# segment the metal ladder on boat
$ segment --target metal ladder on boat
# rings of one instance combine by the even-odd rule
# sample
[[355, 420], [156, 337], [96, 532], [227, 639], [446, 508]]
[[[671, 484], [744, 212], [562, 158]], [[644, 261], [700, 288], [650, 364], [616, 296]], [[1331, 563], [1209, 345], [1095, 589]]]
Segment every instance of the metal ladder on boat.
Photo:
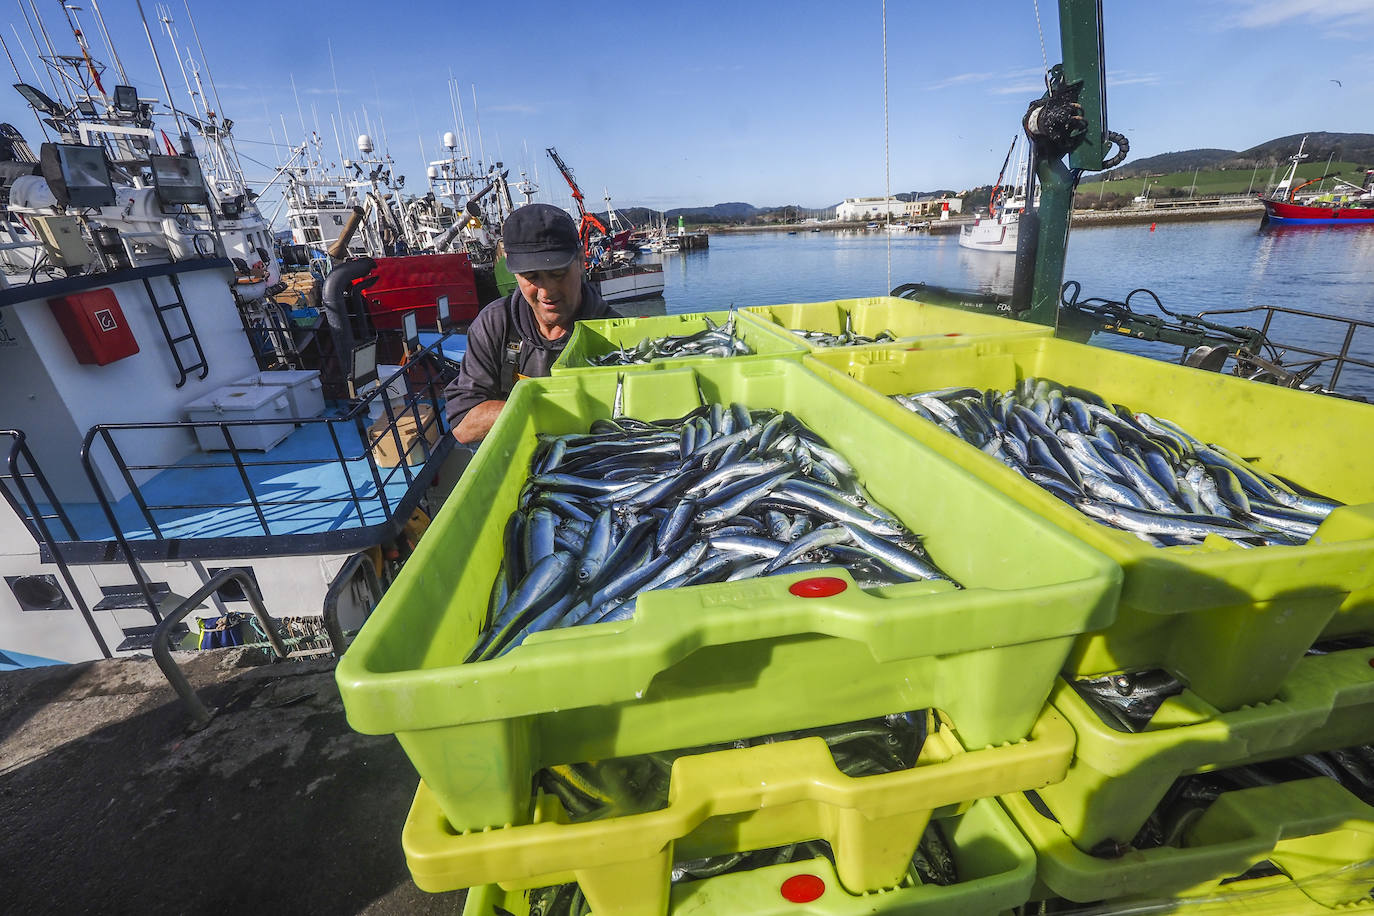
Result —
[[[170, 273], [167, 277], [175, 295], [175, 301], [164, 305], [159, 303], [149, 278], [144, 278], [143, 283], [150, 303], [154, 310], [180, 377], [175, 387], [182, 387], [194, 371], [199, 370], [199, 379], [203, 380], [208, 374], [208, 361], [199, 340], [182, 292], [178, 277]], [[168, 313], [178, 313], [185, 325], [185, 333], [174, 336], [166, 317]], [[184, 362], [180, 345], [189, 341], [194, 350], [194, 362]]]

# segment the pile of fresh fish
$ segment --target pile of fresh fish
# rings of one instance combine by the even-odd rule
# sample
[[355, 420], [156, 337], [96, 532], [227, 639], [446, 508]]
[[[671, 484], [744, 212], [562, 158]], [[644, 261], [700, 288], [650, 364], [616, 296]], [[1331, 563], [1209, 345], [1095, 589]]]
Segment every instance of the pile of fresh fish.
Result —
[[[763, 850], [718, 856], [675, 863], [672, 872], [672, 883], [704, 879], [727, 873], [747, 871], [770, 866], [823, 858], [834, 864], [833, 852], [824, 841], [811, 841]], [[930, 820], [911, 859], [906, 881], [910, 883], [946, 886], [958, 883], [957, 866], [938, 820]]]
[[597, 420], [588, 433], [541, 437], [532, 460], [532, 473], [505, 528], [503, 565], [493, 587], [487, 625], [469, 660], [491, 659], [519, 645], [529, 634], [546, 629], [630, 619], [638, 596], [645, 591], [779, 574], [848, 570], [859, 586], [873, 587], [926, 579], [950, 580], [922, 550], [917, 536], [868, 496], [849, 463], [790, 413], [716, 404], [703, 405], [678, 419], [650, 422], [619, 416], [619, 388], [614, 419]]
[[742, 340], [736, 337], [736, 313], [732, 310], [725, 324], [718, 327], [710, 317], [704, 317], [706, 328], [693, 334], [644, 339], [632, 347], [623, 347], [601, 356], [588, 357], [589, 364], [600, 367], [642, 364], [661, 359], [710, 356], [727, 357], [752, 354], [753, 350]]
[[1264, 471], [1217, 444], [1204, 443], [1171, 421], [1108, 403], [1091, 391], [1057, 384], [1045, 379], [1027, 378], [1007, 392], [952, 388], [893, 396], [899, 404], [979, 448], [1074, 507], [1106, 525], [1129, 531], [1155, 546], [1197, 545], [1208, 535], [1218, 535], [1243, 546], [1305, 544], [1337, 503]]
[[1183, 693], [1184, 684], [1163, 669], [1151, 669], [1069, 681], [1072, 687], [1108, 726], [1120, 731], [1135, 733], [1143, 731], [1165, 699]]
[[883, 331], [875, 336], [858, 335], [847, 331], [838, 334], [826, 332], [802, 329], [789, 329], [789, 333], [797, 335], [820, 347], [831, 347], [854, 346], [890, 342], [894, 342], [897, 338], [888, 331]]
[[890, 342], [894, 342], [897, 338], [887, 329], [874, 336], [857, 335], [852, 328], [852, 313], [846, 312], [844, 318], [844, 328], [838, 333], [834, 333], [803, 329], [789, 329], [789, 333], [801, 336], [818, 347], [830, 347], [853, 346]]
[[824, 739], [839, 771], [854, 778], [909, 769], [916, 764], [930, 732], [940, 729], [940, 719], [928, 710], [919, 710], [842, 724], [781, 733], [708, 746], [586, 763], [546, 767], [535, 780], [545, 793], [556, 796], [574, 822], [658, 810], [667, 803], [672, 764], [679, 757], [815, 737]]

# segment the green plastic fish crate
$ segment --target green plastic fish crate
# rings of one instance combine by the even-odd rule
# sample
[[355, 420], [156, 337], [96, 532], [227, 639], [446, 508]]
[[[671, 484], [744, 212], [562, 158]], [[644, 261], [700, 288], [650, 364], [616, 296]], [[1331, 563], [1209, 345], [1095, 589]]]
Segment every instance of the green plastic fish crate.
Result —
[[513, 889], [551, 886], [576, 881], [595, 911], [653, 916], [665, 910], [673, 863], [824, 838], [832, 848], [841, 885], [851, 893], [876, 891], [901, 884], [919, 839], [935, 810], [1017, 790], [1041, 787], [1063, 777], [1073, 751], [1073, 732], [1059, 714], [1047, 709], [1027, 741], [966, 752], [948, 726], [930, 735], [915, 768], [853, 779], [840, 772], [822, 738], [812, 737], [680, 757], [673, 763], [666, 806], [652, 811], [571, 823], [555, 798], [543, 795], [537, 808], [547, 817], [540, 823], [455, 834], [424, 783], [420, 784], [401, 840], [415, 881], [421, 889], [438, 892], [491, 883]]
[[365, 734], [395, 734], [451, 823], [462, 830], [527, 822], [532, 775], [545, 766], [669, 750], [865, 718], [899, 709], [938, 708], [956, 722], [967, 748], [1017, 740], [1028, 734], [1076, 635], [1112, 622], [1121, 572], [1111, 561], [844, 398], [794, 361], [717, 360], [697, 368], [625, 375], [623, 396], [626, 415], [653, 418], [682, 415], [697, 406], [699, 387], [708, 399], [790, 411], [851, 461], [873, 497], [924, 536], [931, 557], [966, 588], [918, 581], [866, 593], [841, 571], [846, 590], [828, 597], [798, 598], [788, 590], [799, 574], [643, 593], [632, 620], [536, 633], [504, 657], [465, 665], [478, 636], [501, 557], [503, 529], [525, 481], [537, 434], [581, 431], [612, 412], [616, 375], [590, 373], [521, 382], [419, 546], [335, 670], [350, 724]]
[[1178, 776], [1374, 742], [1374, 649], [1351, 649], [1329, 654], [1303, 657], [1273, 701], [1222, 713], [1189, 690], [1165, 700], [1145, 731], [1130, 734], [1110, 727], [1066, 681], [1057, 681], [1050, 700], [1072, 725], [1077, 737], [1075, 756], [1065, 780], [1040, 792], [1064, 831], [1084, 851], [1107, 839], [1128, 844]]
[[1096, 858], [1079, 850], [1054, 822], [1036, 811], [1024, 794], [1003, 796], [1001, 802], [1035, 849], [1038, 862], [1036, 899], [1055, 896], [1082, 903], [1105, 900], [1210, 898], [1230, 888], [1222, 883], [1267, 860], [1280, 869], [1307, 902], [1299, 912], [1312, 911], [1309, 905], [1345, 912], [1372, 913], [1370, 859], [1374, 857], [1374, 811], [1334, 780], [1319, 777], [1223, 793], [1185, 832], [1181, 846], [1132, 851], [1115, 859]]
[[[955, 860], [959, 882], [950, 886], [908, 884], [875, 893], [856, 895], [846, 892], [828, 859], [818, 858], [672, 885], [668, 914], [675, 916], [861, 916], [872, 914], [992, 916], [1026, 902], [1034, 879], [1034, 853], [998, 804], [990, 799], [974, 803], [966, 812], [940, 821]], [[469, 891], [463, 916], [531, 916], [526, 892], [488, 885]], [[620, 912], [613, 910], [596, 916], [611, 916]]]
[[[740, 311], [786, 333], [796, 329], [836, 334], [843, 331], [847, 315], [854, 333], [871, 337], [888, 330], [904, 345], [928, 349], [967, 344], [972, 338], [994, 337], [1015, 339], [1053, 336], [1054, 328], [992, 315], [987, 315], [890, 296], [819, 302], [747, 307]], [[809, 351], [833, 352], [850, 348], [822, 347], [799, 335], [789, 334], [790, 338]]]
[[[633, 346], [645, 339], [692, 334], [707, 329], [706, 318], [722, 327], [730, 317], [728, 310], [711, 312], [628, 318], [618, 318], [576, 322], [571, 337], [550, 371], [554, 377], [572, 373], [637, 372], [647, 370], [692, 367], [721, 359], [715, 356], [701, 356], [659, 359], [643, 364], [601, 367], [590, 365], [590, 358], [602, 356], [622, 347]], [[793, 337], [764, 323], [745, 320], [737, 313], [735, 337], [750, 347], [754, 353], [727, 358], [751, 362], [779, 358], [799, 359], [806, 351]]]
[[[923, 352], [894, 347], [808, 356], [808, 364], [870, 410], [1118, 561], [1126, 574], [1115, 626], [1079, 641], [1065, 671], [1082, 676], [1155, 667], [1171, 670], [1217, 708], [1230, 709], [1271, 698], [1301, 656], [1319, 636], [1374, 629], [1374, 479], [1363, 443], [1374, 442], [1374, 406], [1257, 383], [1056, 339], [973, 342], [965, 347]], [[1107, 400], [1173, 420], [1204, 441], [1220, 443], [1263, 468], [1349, 505], [1331, 512], [1310, 543], [1301, 546], [1246, 549], [1215, 536], [1201, 545], [1157, 548], [1084, 515], [982, 451], [896, 404], [889, 395], [954, 386], [1007, 390], [1024, 377], [1041, 377], [1094, 391]]]

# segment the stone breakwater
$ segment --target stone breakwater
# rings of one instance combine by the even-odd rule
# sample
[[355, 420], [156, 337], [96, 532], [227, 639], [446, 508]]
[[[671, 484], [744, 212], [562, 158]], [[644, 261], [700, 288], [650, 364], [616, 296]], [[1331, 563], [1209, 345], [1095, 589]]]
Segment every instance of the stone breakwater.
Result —
[[[1074, 210], [1073, 219], [1074, 226], [1098, 226], [1143, 224], [1173, 222], [1192, 222], [1233, 219], [1260, 219], [1264, 209], [1257, 201], [1217, 206], [1146, 208], [1131, 208], [1116, 210]], [[823, 231], [864, 231], [866, 222], [825, 222], [816, 224], [777, 224], [705, 227], [711, 233], [764, 232], [804, 234], [816, 229]], [[948, 234], [957, 232], [961, 226], [972, 222], [972, 217], [959, 217], [944, 221], [933, 221], [928, 229], [918, 230], [912, 233]], [[885, 231], [881, 228], [868, 231], [876, 237]]]

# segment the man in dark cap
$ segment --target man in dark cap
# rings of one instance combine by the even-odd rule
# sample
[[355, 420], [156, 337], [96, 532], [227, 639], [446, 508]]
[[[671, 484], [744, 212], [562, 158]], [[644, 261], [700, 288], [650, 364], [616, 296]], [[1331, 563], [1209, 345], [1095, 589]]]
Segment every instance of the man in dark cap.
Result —
[[460, 374], [445, 392], [447, 417], [457, 441], [470, 444], [486, 437], [518, 378], [546, 376], [564, 348], [576, 320], [618, 317], [584, 276], [582, 249], [576, 224], [562, 209], [546, 204], [530, 204], [513, 211], [501, 230], [508, 268], [516, 277], [518, 289], [484, 307], [468, 330], [468, 343]]

